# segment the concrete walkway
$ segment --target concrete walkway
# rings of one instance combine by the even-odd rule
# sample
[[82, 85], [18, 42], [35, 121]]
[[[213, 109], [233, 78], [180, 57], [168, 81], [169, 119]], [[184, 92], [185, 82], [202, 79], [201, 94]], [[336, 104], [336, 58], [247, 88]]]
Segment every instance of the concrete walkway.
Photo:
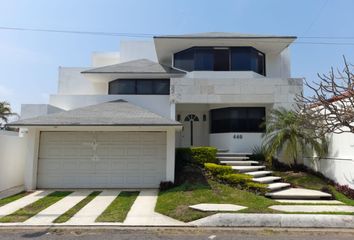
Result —
[[44, 197], [52, 192], [53, 191], [36, 191], [32, 193], [15, 201], [9, 203], [1, 207], [0, 208], [0, 217], [2, 217], [10, 214], [34, 202]]
[[153, 225], [166, 226], [183, 225], [184, 223], [166, 216], [158, 213], [154, 211], [157, 200], [158, 194], [158, 190], [153, 189], [151, 190], [142, 190], [131, 208], [124, 222], [124, 225], [138, 225], [142, 226]]
[[105, 209], [110, 205], [119, 194], [121, 192], [118, 190], [104, 190], [90, 202], [84, 207], [67, 222], [63, 224], [68, 225], [87, 225], [94, 224], [97, 217], [102, 214]]
[[25, 220], [25, 224], [32, 225], [49, 225], [58, 217], [73, 207], [87, 196], [89, 196], [87, 195], [93, 191], [86, 190], [88, 191], [76, 191], [65, 197], [59, 201], [45, 209], [36, 215], [26, 221]]

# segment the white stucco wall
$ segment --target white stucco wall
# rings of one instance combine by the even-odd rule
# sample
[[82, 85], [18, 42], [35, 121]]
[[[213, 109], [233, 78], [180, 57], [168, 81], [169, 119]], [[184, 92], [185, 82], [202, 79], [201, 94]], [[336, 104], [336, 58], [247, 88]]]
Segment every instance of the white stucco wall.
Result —
[[57, 94], [66, 95], [92, 95], [107, 94], [108, 90], [108, 83], [98, 83], [87, 80], [81, 72], [88, 68], [66, 67], [59, 67], [59, 71], [58, 88]]
[[91, 57], [92, 63], [92, 67], [100, 67], [120, 63], [120, 53], [118, 52], [93, 52]]
[[130, 40], [128, 41], [121, 41], [120, 44], [120, 58], [121, 62], [123, 62], [135, 60], [144, 58], [147, 59], [157, 62], [157, 57], [154, 42], [152, 41], [141, 41], [143, 40], [137, 41]]
[[19, 186], [24, 185], [24, 169], [27, 147], [26, 143], [27, 137], [19, 137], [19, 134], [16, 132], [4, 131], [0, 131], [0, 191], [2, 191]]
[[[262, 142], [262, 133], [240, 133], [234, 132], [236, 133], [220, 133], [210, 134], [210, 145], [216, 147], [220, 149], [227, 149], [231, 152], [252, 153], [253, 148], [256, 146], [260, 146]], [[237, 136], [242, 136], [242, 138], [237, 138]]]
[[131, 103], [147, 109], [151, 111], [166, 117], [170, 118], [171, 113], [170, 108], [169, 95], [50, 95], [49, 101], [51, 105], [61, 108], [65, 110], [69, 110], [90, 105], [93, 105], [105, 102], [110, 101], [121, 99], [125, 100]]
[[178, 103], [196, 103], [219, 104], [227, 103], [244, 104], [272, 104], [276, 107], [282, 106], [290, 109], [294, 103], [294, 99], [295, 95], [301, 93], [303, 88], [302, 83], [302, 79], [288, 78], [283, 79], [279, 78], [269, 78], [265, 77], [253, 78], [244, 78], [236, 73], [224, 72], [199, 72], [197, 77], [195, 76], [191, 78], [187, 76], [182, 78], [171, 78], [171, 101]]
[[305, 164], [315, 170], [320, 172], [329, 178], [342, 185], [348, 185], [354, 189], [354, 134], [350, 133], [344, 133], [340, 134], [331, 134], [329, 137], [330, 140], [328, 156], [326, 158], [319, 160], [314, 160], [310, 158], [305, 158], [304, 161]]

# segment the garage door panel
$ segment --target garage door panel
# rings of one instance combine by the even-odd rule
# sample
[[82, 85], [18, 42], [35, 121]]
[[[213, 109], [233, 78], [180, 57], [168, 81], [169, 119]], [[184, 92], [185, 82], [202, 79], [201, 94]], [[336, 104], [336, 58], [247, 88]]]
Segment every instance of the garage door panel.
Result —
[[39, 160], [38, 165], [38, 187], [47, 188], [119, 188], [158, 187], [160, 181], [165, 180], [166, 154], [166, 134], [162, 132], [42, 132], [40, 140]]

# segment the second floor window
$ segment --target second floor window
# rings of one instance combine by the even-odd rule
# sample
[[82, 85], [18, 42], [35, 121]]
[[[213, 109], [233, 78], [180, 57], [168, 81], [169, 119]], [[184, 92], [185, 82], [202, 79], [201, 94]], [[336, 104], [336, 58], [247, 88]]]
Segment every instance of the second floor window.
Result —
[[170, 83], [169, 79], [118, 79], [113, 81], [109, 82], [109, 88], [108, 93], [112, 95], [114, 94], [129, 95], [135, 94], [136, 95], [169, 95], [170, 89]]
[[187, 71], [253, 71], [262, 75], [265, 75], [265, 54], [252, 47], [194, 47], [174, 54], [174, 67]]

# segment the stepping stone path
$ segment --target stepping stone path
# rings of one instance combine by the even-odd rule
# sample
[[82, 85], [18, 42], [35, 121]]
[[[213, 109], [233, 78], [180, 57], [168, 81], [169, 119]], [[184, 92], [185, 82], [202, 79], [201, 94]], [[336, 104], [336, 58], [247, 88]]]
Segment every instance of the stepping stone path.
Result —
[[232, 204], [212, 204], [204, 203], [202, 204], [198, 204], [190, 206], [189, 207], [196, 210], [207, 212], [211, 211], [214, 212], [232, 212], [242, 210], [248, 208], [243, 206]]
[[265, 196], [277, 200], [287, 200], [291, 202], [293, 200], [301, 201], [316, 200], [316, 204], [322, 204], [320, 203], [326, 204], [333, 197], [329, 194], [324, 192], [313, 190], [294, 188], [288, 183], [281, 182], [281, 177], [272, 176], [272, 171], [265, 170], [266, 166], [260, 165], [258, 161], [255, 161], [249, 158], [253, 153], [232, 153], [225, 149], [223, 150], [218, 150], [217, 157], [220, 161], [221, 164], [228, 165], [232, 167], [232, 169], [238, 172], [250, 175], [252, 176], [254, 182], [268, 184], [269, 191]]
[[280, 211], [287, 212], [295, 212], [314, 213], [318, 213], [329, 212], [327, 213], [334, 212], [340, 212], [353, 213], [354, 211], [354, 207], [352, 206], [331, 205], [273, 205], [275, 206], [270, 206], [269, 208]]

